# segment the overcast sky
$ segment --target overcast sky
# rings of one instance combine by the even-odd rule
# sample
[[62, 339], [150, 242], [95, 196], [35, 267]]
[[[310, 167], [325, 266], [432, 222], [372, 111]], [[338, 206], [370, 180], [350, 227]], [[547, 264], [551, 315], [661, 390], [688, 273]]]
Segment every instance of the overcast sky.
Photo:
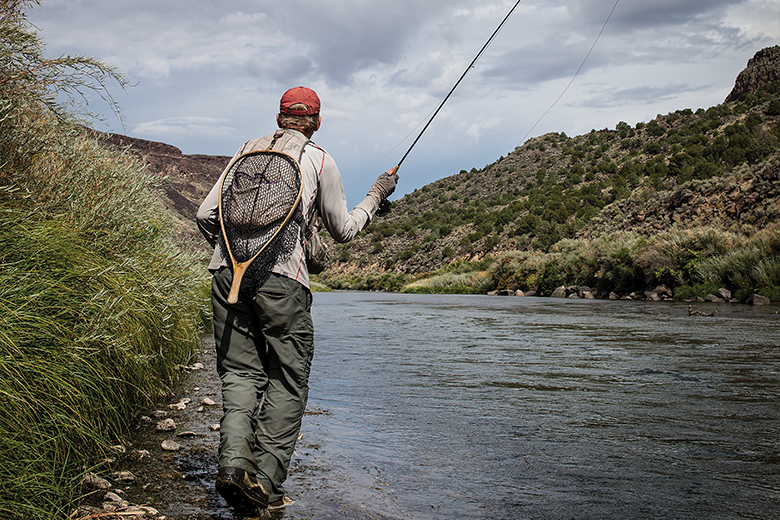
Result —
[[[242, 142], [274, 131], [279, 97], [288, 88], [304, 84], [317, 91], [322, 101], [323, 126], [313, 139], [334, 157], [343, 175], [350, 208], [360, 201], [378, 174], [398, 163], [424, 124], [517, 0], [132, 0], [42, 0], [42, 5], [27, 13], [50, 55], [70, 54], [95, 57], [121, 70], [135, 86], [126, 93], [116, 87], [113, 93], [124, 110], [124, 128], [98, 100], [91, 108], [107, 115], [108, 125], [97, 123], [95, 128], [174, 145], [187, 154], [233, 155]], [[543, 119], [536, 124], [571, 82], [615, 6], [615, 0], [524, 0], [458, 88], [402, 165], [396, 198], [437, 179], [491, 163], [531, 137], [557, 131], [573, 136], [627, 122], [632, 125], [675, 110], [705, 108], [721, 103], [750, 58], [761, 48], [780, 44], [780, 4], [775, 0], [620, 0], [595, 47], [573, 84]]]

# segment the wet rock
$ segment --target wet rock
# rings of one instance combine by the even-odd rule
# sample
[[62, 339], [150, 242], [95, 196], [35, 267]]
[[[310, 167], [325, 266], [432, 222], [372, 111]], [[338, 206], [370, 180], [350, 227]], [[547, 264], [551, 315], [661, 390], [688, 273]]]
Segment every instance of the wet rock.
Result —
[[161, 448], [166, 451], [178, 451], [180, 450], [182, 446], [178, 443], [174, 441], [168, 440], [164, 440], [161, 444]]
[[732, 294], [730, 290], [724, 288], [720, 288], [717, 292], [716, 295], [725, 301], [730, 301], [732, 298]]
[[172, 431], [176, 429], [176, 425], [173, 419], [167, 418], [157, 423], [156, 428], [157, 431]]
[[178, 437], [184, 437], [188, 438], [197, 437], [198, 433], [191, 431], [185, 431], [177, 434]]
[[213, 424], [209, 426], [209, 429], [212, 431], [219, 431], [220, 429], [220, 424]]
[[705, 301], [713, 303], [723, 303], [724, 301], [723, 299], [717, 296], [712, 294], [708, 294], [705, 298]]

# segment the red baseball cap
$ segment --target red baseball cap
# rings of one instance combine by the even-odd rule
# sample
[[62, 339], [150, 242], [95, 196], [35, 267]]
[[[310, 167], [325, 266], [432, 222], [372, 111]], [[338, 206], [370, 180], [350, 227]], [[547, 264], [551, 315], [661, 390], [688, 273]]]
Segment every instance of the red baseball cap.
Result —
[[[295, 115], [299, 116], [306, 115], [310, 116], [320, 113], [320, 101], [316, 93], [307, 87], [299, 86], [287, 90], [283, 95], [280, 102], [280, 113], [290, 115]], [[307, 109], [303, 110], [299, 109], [291, 111], [290, 106], [299, 103], [306, 105]]]

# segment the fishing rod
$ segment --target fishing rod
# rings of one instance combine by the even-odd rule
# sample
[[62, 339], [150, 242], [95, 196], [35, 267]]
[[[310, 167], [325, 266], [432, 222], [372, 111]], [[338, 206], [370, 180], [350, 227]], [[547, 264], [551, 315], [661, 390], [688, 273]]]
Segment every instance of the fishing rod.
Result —
[[446, 102], [468, 73], [473, 67], [495, 37], [512, 14], [522, 1], [523, 0], [518, 0], [481, 49], [443, 100], [420, 133], [399, 162], [395, 168], [396, 172], [400, 166], [420, 139], [429, 126]]

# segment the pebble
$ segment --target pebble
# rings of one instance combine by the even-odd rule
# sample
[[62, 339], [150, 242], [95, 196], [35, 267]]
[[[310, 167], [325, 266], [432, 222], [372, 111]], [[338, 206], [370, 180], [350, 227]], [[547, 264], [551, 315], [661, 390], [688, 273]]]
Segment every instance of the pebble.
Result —
[[220, 424], [213, 424], [209, 426], [209, 429], [212, 431], [219, 431], [220, 429]]
[[112, 487], [111, 483], [93, 473], [88, 473], [84, 478], [82, 483], [87, 486], [96, 489], [107, 489]]
[[126, 471], [120, 471], [112, 473], [112, 478], [119, 481], [127, 482], [131, 482], [135, 481], [135, 476], [132, 472]]
[[157, 423], [156, 428], [157, 431], [172, 431], [176, 429], [176, 425], [173, 419], [168, 418], [161, 421]]
[[216, 406], [217, 404], [215, 401], [207, 397], [206, 396], [201, 402], [202, 405], [207, 406]]
[[181, 445], [174, 441], [167, 440], [163, 440], [161, 444], [161, 448], [166, 451], [178, 451], [181, 449]]

